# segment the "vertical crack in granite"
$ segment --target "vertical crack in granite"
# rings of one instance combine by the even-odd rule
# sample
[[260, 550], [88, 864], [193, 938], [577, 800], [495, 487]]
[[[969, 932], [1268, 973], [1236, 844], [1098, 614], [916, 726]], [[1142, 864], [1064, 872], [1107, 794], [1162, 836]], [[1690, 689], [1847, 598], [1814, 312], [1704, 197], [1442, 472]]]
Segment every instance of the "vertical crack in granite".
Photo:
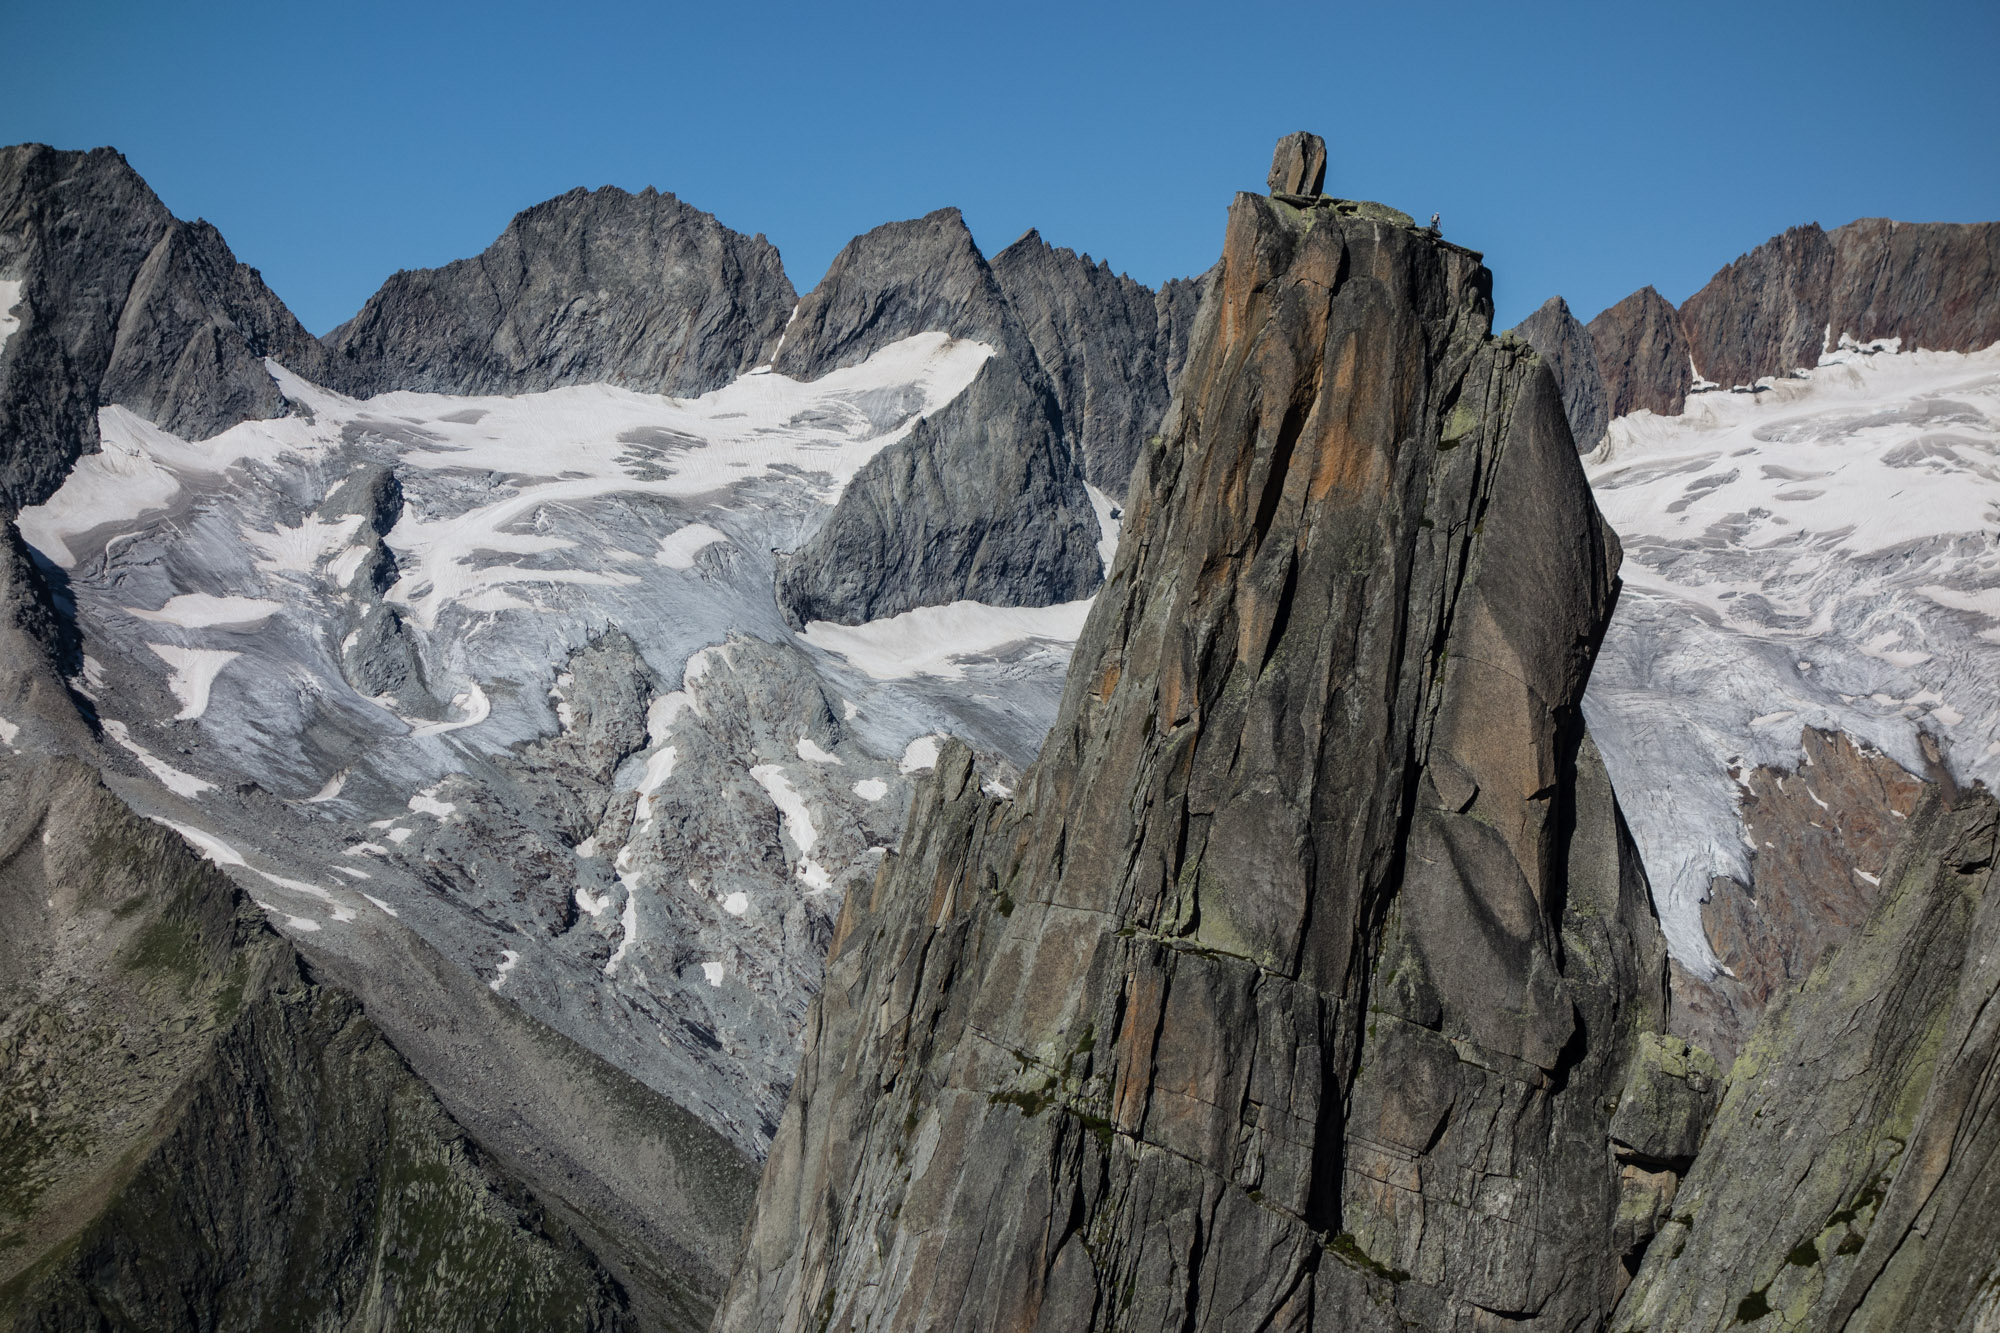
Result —
[[[1525, 343], [1490, 337], [1490, 278], [1477, 257], [1379, 205], [1293, 194], [1237, 197], [1164, 433], [1141, 454], [1119, 556], [1078, 647], [1056, 728], [1012, 800], [986, 794], [964, 747], [949, 747], [872, 891], [850, 893], [720, 1329], [1275, 1328], [1584, 1327], [1604, 1318], [1636, 1238], [1609, 1122], [1629, 1076], [1668, 1077], [1636, 1058], [1665, 1022], [1665, 958], [1641, 873], [1577, 706], [1613, 594], [1617, 552], [1590, 499], [1554, 383]], [[1626, 1140], [1675, 1139], [1669, 1129], [1626, 1127]]]

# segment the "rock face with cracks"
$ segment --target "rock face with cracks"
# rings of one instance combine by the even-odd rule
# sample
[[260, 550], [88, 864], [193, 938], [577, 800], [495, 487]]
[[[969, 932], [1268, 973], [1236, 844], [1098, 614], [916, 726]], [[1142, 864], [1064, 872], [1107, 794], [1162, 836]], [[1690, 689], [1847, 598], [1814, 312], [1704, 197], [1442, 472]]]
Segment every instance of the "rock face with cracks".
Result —
[[848, 895], [741, 1263], [716, 1327], [755, 1329], [1577, 1328], [1608, 1313], [1623, 1275], [1615, 1234], [1625, 1195], [1609, 1124], [1642, 1045], [1665, 1021], [1665, 955], [1634, 854], [1576, 707], [1612, 598], [1616, 552], [1591, 503], [1553, 381], [1524, 343], [1490, 337], [1490, 278], [1476, 257], [1379, 206], [1238, 196], [1164, 435], [1143, 453], [1117, 563], [1077, 649], [1057, 727], [1011, 801], [986, 795], [965, 749], [948, 748], [873, 890]]
[[2000, 1192], [2000, 889], [1993, 880], [2000, 806], [1985, 790], [1956, 793], [1930, 788], [1909, 817], [1910, 829], [1882, 876], [1882, 899], [1871, 916], [1797, 989], [1778, 999], [1733, 1066], [1727, 1092], [1664, 1224], [1611, 1324], [1621, 1332], [1694, 1333], [1735, 1328], [1834, 1331], [1987, 1330], [2000, 1310], [2000, 1258], [1992, 1228]]

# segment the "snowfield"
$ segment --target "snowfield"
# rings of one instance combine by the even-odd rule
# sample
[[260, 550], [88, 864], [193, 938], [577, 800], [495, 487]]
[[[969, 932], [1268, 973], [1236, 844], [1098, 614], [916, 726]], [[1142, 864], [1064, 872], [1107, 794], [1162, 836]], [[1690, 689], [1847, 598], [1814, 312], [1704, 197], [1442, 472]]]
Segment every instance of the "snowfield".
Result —
[[[1054, 715], [1069, 654], [1089, 603], [1031, 611], [965, 605], [903, 622], [794, 635], [772, 595], [776, 558], [814, 529], [860, 467], [965, 390], [994, 349], [926, 332], [807, 384], [761, 368], [712, 393], [684, 400], [595, 384], [511, 397], [390, 393], [362, 402], [265, 365], [296, 411], [190, 443], [116, 406], [99, 412], [103, 451], [81, 459], [55, 497], [19, 516], [24, 538], [67, 578], [87, 654], [72, 686], [98, 705], [112, 784], [144, 814], [174, 824], [272, 913], [273, 924], [311, 946], [391, 969], [407, 954], [382, 942], [407, 928], [498, 993], [661, 1090], [755, 1153], [774, 1132], [833, 918], [849, 885], [872, 880], [943, 734], [958, 734], [1007, 771], [1029, 759]], [[1109, 559], [1118, 521], [1097, 496]]]
[[1623, 590], [1584, 704], [1647, 867], [1663, 925], [1676, 958], [1705, 976], [1716, 966], [1700, 924], [1700, 905], [1716, 876], [1748, 881], [1751, 859], [1739, 814], [1736, 774], [1762, 764], [1797, 767], [1804, 727], [1843, 730], [1923, 774], [1920, 731], [1936, 738], [1955, 777], [2000, 785], [2000, 346], [1971, 354], [1842, 348], [1802, 377], [1764, 379], [1753, 392], [1699, 393], [1675, 419], [1640, 412], [1613, 422], [1604, 443], [1584, 461], [1601, 510], [1624, 542]]

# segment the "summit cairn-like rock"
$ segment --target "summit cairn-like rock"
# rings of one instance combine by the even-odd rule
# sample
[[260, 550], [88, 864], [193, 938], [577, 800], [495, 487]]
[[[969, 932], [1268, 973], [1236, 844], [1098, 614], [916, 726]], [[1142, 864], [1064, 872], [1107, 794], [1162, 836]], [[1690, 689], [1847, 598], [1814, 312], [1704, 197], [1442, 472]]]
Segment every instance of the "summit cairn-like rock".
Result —
[[1275, 195], [1293, 195], [1316, 196], [1322, 192], [1326, 166], [1326, 150], [1324, 140], [1317, 135], [1301, 131], [1286, 136], [1277, 143], [1268, 179], [1268, 191]]

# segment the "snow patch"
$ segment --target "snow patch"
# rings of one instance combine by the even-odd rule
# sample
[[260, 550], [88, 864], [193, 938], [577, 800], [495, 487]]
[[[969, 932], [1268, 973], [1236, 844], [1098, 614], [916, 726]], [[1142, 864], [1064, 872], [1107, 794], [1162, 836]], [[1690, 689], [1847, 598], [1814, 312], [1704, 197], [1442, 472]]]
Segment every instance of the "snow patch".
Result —
[[213, 682], [227, 664], [242, 655], [238, 651], [203, 649], [148, 643], [147, 647], [174, 669], [168, 681], [168, 689], [183, 706], [174, 720], [197, 719], [204, 715], [208, 706]]
[[920, 675], [949, 680], [964, 679], [966, 659], [990, 656], [1024, 643], [1040, 641], [1071, 647], [1080, 635], [1094, 599], [1038, 608], [998, 607], [964, 600], [939, 607], [921, 607], [899, 615], [851, 627], [818, 620], [808, 623], [803, 638], [815, 647], [839, 656], [877, 680], [903, 679]]
[[704, 523], [693, 523], [681, 528], [661, 539], [654, 559], [659, 565], [678, 570], [687, 570], [693, 567], [696, 555], [708, 546], [728, 540], [724, 533]]
[[721, 905], [724, 911], [734, 916], [741, 917], [747, 913], [749, 906], [749, 898], [746, 892], [737, 891], [727, 894], [722, 900]]
[[701, 963], [701, 968], [708, 983], [713, 987], [720, 987], [725, 974], [725, 965], [719, 961], [709, 961]]
[[396, 909], [386, 902], [373, 896], [364, 893], [361, 896], [378, 909], [391, 917], [396, 917], [400, 915]]
[[862, 799], [871, 802], [879, 801], [888, 793], [888, 783], [875, 777], [857, 781], [852, 787], [853, 793]]
[[844, 765], [844, 760], [825, 750], [808, 737], [802, 735], [798, 740], [796, 748], [800, 757], [808, 761], [821, 764]]
[[940, 736], [935, 733], [917, 737], [908, 744], [900, 761], [900, 771], [906, 775], [934, 768], [940, 756]]
[[204, 593], [186, 593], [172, 596], [157, 611], [131, 607], [121, 608], [129, 615], [148, 622], [171, 624], [190, 629], [215, 628], [245, 628], [261, 624], [283, 609], [283, 604], [269, 599], [237, 596], [220, 596]]
[[518, 963], [521, 957], [517, 950], [503, 948], [501, 960], [497, 966], [495, 977], [488, 983], [490, 989], [496, 992], [502, 988], [509, 974]]
[[440, 787], [435, 785], [421, 791], [409, 798], [406, 808], [415, 813], [432, 815], [441, 821], [446, 819], [456, 811], [455, 803], [442, 801], [435, 796]]
[[817, 842], [818, 834], [804, 800], [779, 765], [759, 765], [750, 769], [750, 776], [764, 788], [781, 814], [784, 830], [801, 854], [810, 852]]
[[133, 740], [125, 723], [109, 718], [102, 720], [103, 731], [118, 744], [133, 754], [154, 777], [175, 794], [191, 800], [203, 792], [215, 789], [215, 784], [196, 778], [161, 761], [143, 746]]
[[4, 350], [7, 342], [20, 326], [20, 320], [16, 313], [21, 297], [23, 284], [21, 280], [9, 279], [0, 279], [0, 350]]

